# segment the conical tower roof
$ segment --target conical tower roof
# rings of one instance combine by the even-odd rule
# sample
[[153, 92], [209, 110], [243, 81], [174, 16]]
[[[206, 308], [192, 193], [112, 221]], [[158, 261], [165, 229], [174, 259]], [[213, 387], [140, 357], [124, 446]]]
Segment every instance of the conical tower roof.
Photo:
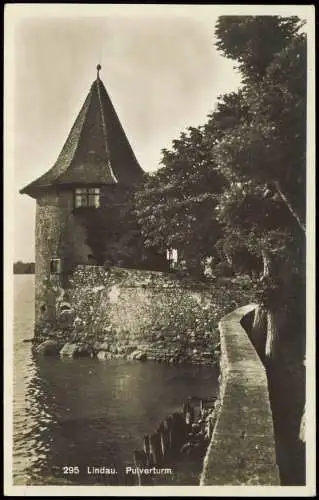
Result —
[[100, 65], [98, 68], [97, 78], [93, 83], [59, 156], [55, 164], [43, 175], [28, 185], [20, 191], [21, 195], [25, 193], [36, 198], [40, 192], [54, 186], [119, 184], [128, 185], [138, 182], [143, 177], [143, 171], [138, 162], [129, 143], [110, 98], [99, 76]]

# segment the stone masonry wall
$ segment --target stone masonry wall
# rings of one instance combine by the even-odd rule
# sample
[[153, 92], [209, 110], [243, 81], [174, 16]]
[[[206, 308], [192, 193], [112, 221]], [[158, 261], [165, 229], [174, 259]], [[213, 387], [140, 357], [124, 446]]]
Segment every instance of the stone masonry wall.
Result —
[[220, 393], [219, 400], [216, 410], [216, 419], [212, 438], [205, 457], [203, 471], [201, 477], [201, 485], [261, 485], [268, 486], [280, 484], [278, 468], [276, 462], [273, 422], [269, 399], [267, 379], [265, 370], [247, 334], [241, 325], [242, 318], [253, 310], [257, 306], [249, 305], [238, 309], [227, 315], [221, 320], [219, 325], [221, 340], [221, 360]]
[[36, 325], [44, 320], [51, 322], [55, 322], [55, 292], [52, 288], [55, 284], [50, 277], [50, 261], [54, 258], [61, 258], [64, 267], [68, 265], [68, 262], [87, 262], [87, 256], [92, 252], [86, 243], [86, 236], [84, 230], [73, 215], [73, 191], [67, 191], [58, 194], [55, 192], [48, 192], [37, 199], [36, 214], [36, 232], [35, 237], [36, 251], [35, 274], [35, 315]]
[[138, 351], [140, 357], [172, 362], [212, 363], [218, 360], [217, 347], [219, 337], [211, 301], [209, 289], [205, 286], [183, 283], [167, 274], [151, 271], [143, 271], [119, 268], [113, 268], [109, 271], [97, 266], [79, 266], [71, 281], [71, 287], [65, 300], [69, 301], [72, 311], [71, 337], [68, 342], [74, 345], [85, 346], [101, 359], [116, 357], [129, 357]]

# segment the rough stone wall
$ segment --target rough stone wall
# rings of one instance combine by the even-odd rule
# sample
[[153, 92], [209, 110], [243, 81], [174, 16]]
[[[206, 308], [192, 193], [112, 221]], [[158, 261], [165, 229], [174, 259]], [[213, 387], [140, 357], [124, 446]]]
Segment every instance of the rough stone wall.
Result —
[[242, 318], [257, 306], [250, 305], [238, 309], [224, 317], [220, 322], [219, 326], [221, 339], [221, 368], [219, 404], [216, 410], [216, 421], [211, 441], [206, 454], [201, 480], [201, 485], [280, 485], [279, 473], [276, 461], [273, 422], [269, 399], [267, 378], [265, 370], [247, 334], [241, 325]]
[[47, 192], [37, 199], [36, 212], [36, 228], [35, 241], [36, 245], [35, 278], [35, 316], [36, 324], [44, 320], [51, 322], [55, 320], [55, 301], [56, 291], [51, 289], [59, 282], [50, 279], [50, 261], [54, 258], [60, 258], [62, 262], [62, 269], [66, 269], [71, 266], [73, 261], [78, 262], [87, 262], [87, 257], [90, 252], [85, 240], [86, 237], [85, 232], [74, 216], [73, 211], [73, 191], [65, 191], [58, 194], [57, 192]]
[[113, 268], [108, 272], [102, 267], [79, 266], [73, 277], [69, 298], [73, 311], [74, 342], [86, 342], [93, 346], [95, 351], [107, 351], [107, 354], [127, 354], [137, 349], [144, 353], [147, 358], [174, 362], [213, 363], [216, 359], [216, 345], [219, 339], [218, 331], [214, 332], [212, 325], [216, 324], [212, 313], [210, 292], [207, 287], [189, 286], [161, 272], [131, 270], [120, 268]]

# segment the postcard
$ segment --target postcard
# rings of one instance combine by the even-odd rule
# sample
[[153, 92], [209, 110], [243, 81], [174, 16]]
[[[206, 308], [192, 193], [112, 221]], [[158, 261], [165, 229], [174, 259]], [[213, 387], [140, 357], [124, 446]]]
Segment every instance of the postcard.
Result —
[[4, 275], [5, 447], [4, 475], [6, 496], [315, 496], [315, 298], [314, 50], [314, 6], [212, 5], [10, 4], [5, 5], [4, 60], [4, 197], [5, 271]]

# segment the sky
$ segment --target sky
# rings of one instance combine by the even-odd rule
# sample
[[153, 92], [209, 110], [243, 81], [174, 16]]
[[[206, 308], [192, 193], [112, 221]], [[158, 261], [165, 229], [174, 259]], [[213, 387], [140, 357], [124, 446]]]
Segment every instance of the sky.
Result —
[[145, 171], [153, 171], [158, 168], [161, 157], [161, 149], [170, 147], [171, 143], [187, 127], [205, 123], [207, 115], [215, 106], [218, 95], [234, 90], [240, 85], [240, 76], [233, 68], [234, 63], [221, 55], [215, 48], [214, 27], [223, 6], [157, 6], [100, 6], [64, 5], [51, 7], [31, 4], [18, 8], [19, 15], [11, 17], [5, 26], [5, 36], [10, 50], [5, 51], [10, 85], [6, 86], [9, 98], [7, 128], [13, 183], [12, 202], [14, 206], [13, 243], [14, 260], [34, 261], [35, 200], [19, 193], [20, 189], [40, 176], [54, 164], [96, 75], [96, 66], [99, 62], [103, 66], [100, 74], [137, 158]]

